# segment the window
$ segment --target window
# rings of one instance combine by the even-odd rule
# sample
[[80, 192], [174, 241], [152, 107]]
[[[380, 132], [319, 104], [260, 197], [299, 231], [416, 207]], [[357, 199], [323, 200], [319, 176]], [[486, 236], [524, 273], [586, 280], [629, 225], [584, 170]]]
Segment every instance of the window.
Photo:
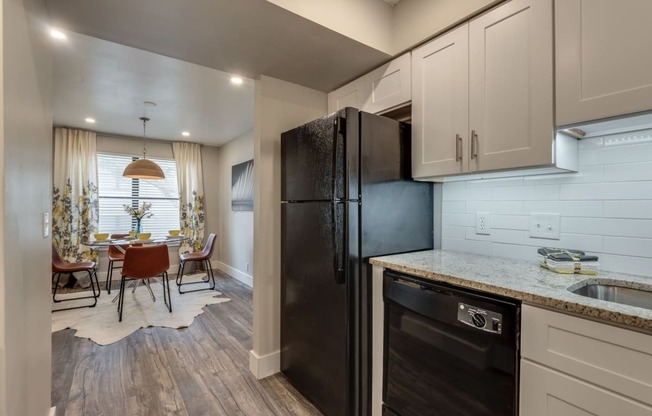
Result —
[[99, 210], [99, 228], [100, 232], [119, 233], [125, 233], [135, 228], [135, 220], [124, 211], [124, 205], [140, 206], [144, 202], [152, 203], [151, 212], [155, 215], [142, 221], [143, 232], [151, 232], [153, 237], [162, 237], [168, 234], [169, 229], [179, 229], [179, 195], [175, 162], [171, 159], [148, 158], [161, 167], [166, 176], [165, 180], [145, 180], [125, 178], [121, 174], [127, 165], [138, 157], [134, 156], [98, 153], [97, 157], [98, 175]]

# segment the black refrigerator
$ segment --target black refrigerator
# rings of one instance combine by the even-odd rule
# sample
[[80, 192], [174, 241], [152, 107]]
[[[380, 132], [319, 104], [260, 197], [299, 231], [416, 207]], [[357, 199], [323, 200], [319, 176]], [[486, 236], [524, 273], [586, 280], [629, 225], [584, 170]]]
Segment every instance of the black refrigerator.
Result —
[[371, 268], [368, 257], [433, 248], [433, 184], [411, 181], [410, 125], [391, 119], [347, 108], [281, 134], [281, 370], [294, 387], [326, 416], [365, 416], [369, 413], [370, 393], [370, 310]]

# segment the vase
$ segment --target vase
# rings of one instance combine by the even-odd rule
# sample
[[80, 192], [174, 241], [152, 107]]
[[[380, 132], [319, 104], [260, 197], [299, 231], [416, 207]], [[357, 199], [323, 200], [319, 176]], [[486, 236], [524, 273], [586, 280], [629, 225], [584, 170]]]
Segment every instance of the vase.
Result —
[[135, 236], [137, 237], [138, 234], [142, 232], [142, 228], [141, 223], [142, 219], [136, 219], [137, 222], [136, 225], [134, 232]]

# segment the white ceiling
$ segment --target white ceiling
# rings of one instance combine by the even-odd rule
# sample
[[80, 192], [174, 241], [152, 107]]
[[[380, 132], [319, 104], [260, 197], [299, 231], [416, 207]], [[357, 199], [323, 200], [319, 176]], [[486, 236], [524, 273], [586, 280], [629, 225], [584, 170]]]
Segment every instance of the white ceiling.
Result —
[[[99, 39], [73, 33], [67, 33], [67, 40], [56, 42], [54, 58], [54, 125], [90, 129], [99, 132], [131, 136], [142, 136], [142, 123], [138, 118], [146, 114], [151, 119], [147, 127], [147, 137], [167, 140], [185, 140], [210, 145], [221, 145], [240, 135], [253, 127], [254, 107], [254, 82], [245, 78], [243, 85], [235, 85], [230, 82], [231, 74]], [[84, 121], [87, 116], [96, 119], [96, 124], [89, 124]], [[144, 101], [156, 102], [156, 107], [145, 107]], [[189, 131], [192, 135], [186, 138], [181, 136], [181, 131]]]
[[[92, 0], [46, 0], [52, 24], [68, 34], [68, 41], [56, 44], [54, 78], [54, 124], [90, 129], [101, 132], [133, 136], [142, 136], [142, 125], [138, 118], [144, 114], [143, 101], [153, 101], [158, 104], [149, 114], [148, 137], [178, 141], [181, 130], [189, 130], [192, 134], [188, 141], [214, 145], [226, 143], [253, 126], [253, 80], [261, 74], [328, 92], [389, 60], [390, 56], [264, 0]], [[250, 79], [236, 89], [229, 82], [230, 74], [239, 74]], [[98, 122], [93, 127], [82, 120], [92, 116]]]

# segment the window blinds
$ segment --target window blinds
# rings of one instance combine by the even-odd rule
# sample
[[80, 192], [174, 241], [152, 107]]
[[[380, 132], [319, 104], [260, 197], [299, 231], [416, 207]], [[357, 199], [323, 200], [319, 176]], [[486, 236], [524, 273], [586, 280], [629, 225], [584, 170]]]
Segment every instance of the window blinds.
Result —
[[152, 206], [150, 211], [155, 215], [142, 221], [143, 232], [151, 232], [153, 237], [162, 237], [168, 234], [169, 229], [179, 229], [179, 195], [175, 162], [171, 159], [147, 158], [158, 164], [162, 169], [166, 176], [165, 180], [148, 180], [124, 178], [122, 173], [127, 165], [138, 157], [134, 156], [103, 153], [97, 153], [99, 209], [99, 231], [111, 233], [125, 233], [135, 228], [135, 220], [124, 211], [123, 205], [139, 206], [144, 202], [149, 202]]

